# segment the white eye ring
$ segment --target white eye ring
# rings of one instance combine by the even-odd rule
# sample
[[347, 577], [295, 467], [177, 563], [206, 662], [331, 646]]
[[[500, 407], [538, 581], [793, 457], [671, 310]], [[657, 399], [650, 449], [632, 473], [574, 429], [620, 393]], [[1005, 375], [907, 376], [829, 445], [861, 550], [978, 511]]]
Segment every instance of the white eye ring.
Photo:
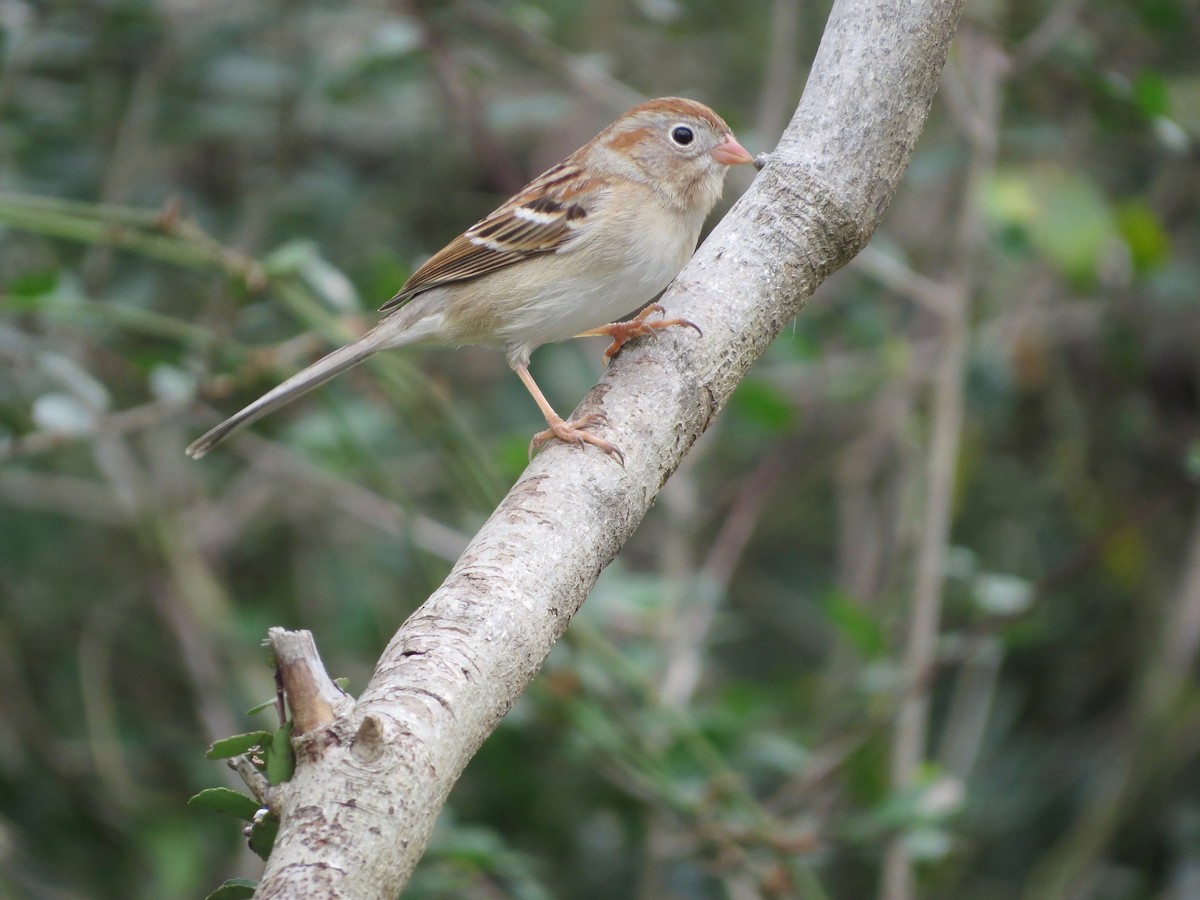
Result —
[[677, 123], [668, 128], [668, 135], [671, 141], [676, 145], [682, 147], [690, 145], [695, 140], [695, 130], [690, 126], [683, 123]]

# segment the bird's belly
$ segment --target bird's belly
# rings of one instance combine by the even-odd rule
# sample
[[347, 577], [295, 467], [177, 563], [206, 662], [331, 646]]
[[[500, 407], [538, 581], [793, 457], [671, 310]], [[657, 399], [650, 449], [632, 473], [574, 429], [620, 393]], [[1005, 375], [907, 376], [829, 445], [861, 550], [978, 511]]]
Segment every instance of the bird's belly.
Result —
[[637, 264], [615, 267], [601, 277], [594, 273], [583, 275], [561, 273], [558, 277], [540, 284], [528, 294], [518, 308], [511, 310], [500, 330], [512, 357], [522, 357], [541, 344], [567, 340], [587, 330], [618, 320], [646, 304], [664, 289], [681, 269], [690, 254], [690, 247], [677, 248], [653, 258], [638, 260]]

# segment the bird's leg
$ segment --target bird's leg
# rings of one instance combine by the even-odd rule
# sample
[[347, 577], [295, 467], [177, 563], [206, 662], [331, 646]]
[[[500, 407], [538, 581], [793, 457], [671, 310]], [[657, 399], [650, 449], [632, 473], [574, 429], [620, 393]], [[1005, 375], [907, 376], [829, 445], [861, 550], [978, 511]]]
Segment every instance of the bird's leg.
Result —
[[648, 317], [655, 312], [665, 316], [665, 309], [659, 303], [652, 303], [630, 320], [608, 324], [583, 332], [575, 337], [606, 336], [613, 338], [611, 345], [604, 351], [603, 357], [605, 365], [618, 353], [626, 342], [637, 337], [656, 334], [658, 330], [673, 326], [684, 326], [692, 328], [702, 334], [701, 330], [695, 323], [683, 318], [676, 318], [647, 321]]
[[512, 366], [514, 370], [534, 399], [546, 420], [548, 429], [534, 435], [529, 446], [529, 456], [531, 460], [534, 452], [553, 439], [576, 444], [582, 447], [586, 442], [595, 445], [606, 453], [615, 457], [624, 466], [624, 454], [612, 443], [583, 430], [591, 425], [603, 425], [608, 420], [601, 414], [588, 414], [569, 422], [565, 421], [555, 412], [538, 387], [525, 364]]

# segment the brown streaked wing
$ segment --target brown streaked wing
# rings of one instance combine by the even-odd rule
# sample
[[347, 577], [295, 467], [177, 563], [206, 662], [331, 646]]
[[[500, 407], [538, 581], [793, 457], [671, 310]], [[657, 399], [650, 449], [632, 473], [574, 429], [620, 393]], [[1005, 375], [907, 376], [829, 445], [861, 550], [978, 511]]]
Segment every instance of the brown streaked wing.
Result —
[[579, 168], [569, 161], [557, 165], [541, 175], [501, 207], [457, 237], [420, 267], [408, 280], [396, 295], [380, 308], [385, 313], [399, 308], [418, 293], [433, 287], [476, 277], [514, 264], [537, 254], [554, 251], [566, 244], [586, 223], [590, 205], [595, 201], [598, 189], [579, 190]]

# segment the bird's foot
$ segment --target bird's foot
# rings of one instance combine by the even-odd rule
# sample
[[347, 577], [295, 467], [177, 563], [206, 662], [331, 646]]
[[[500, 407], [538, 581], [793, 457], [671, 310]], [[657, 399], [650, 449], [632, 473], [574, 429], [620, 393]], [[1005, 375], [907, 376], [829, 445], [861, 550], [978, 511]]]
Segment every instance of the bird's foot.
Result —
[[589, 413], [577, 419], [568, 422], [556, 416], [547, 420], [548, 428], [534, 435], [529, 446], [529, 458], [551, 440], [556, 440], [576, 444], [581, 447], [589, 443], [599, 448], [609, 455], [615, 457], [620, 464], [624, 466], [624, 455], [614, 444], [583, 429], [588, 427], [607, 424], [607, 418], [602, 414]]
[[612, 338], [612, 342], [604, 352], [603, 357], [605, 365], [621, 350], [625, 343], [634, 338], [648, 335], [657, 336], [657, 331], [674, 326], [683, 326], [692, 328], [702, 335], [701, 329], [694, 323], [684, 318], [673, 318], [648, 321], [648, 317], [655, 313], [665, 316], [665, 310], [660, 304], [652, 303], [631, 319], [627, 321], [607, 324], [581, 333], [576, 337], [597, 336], [607, 336]]

